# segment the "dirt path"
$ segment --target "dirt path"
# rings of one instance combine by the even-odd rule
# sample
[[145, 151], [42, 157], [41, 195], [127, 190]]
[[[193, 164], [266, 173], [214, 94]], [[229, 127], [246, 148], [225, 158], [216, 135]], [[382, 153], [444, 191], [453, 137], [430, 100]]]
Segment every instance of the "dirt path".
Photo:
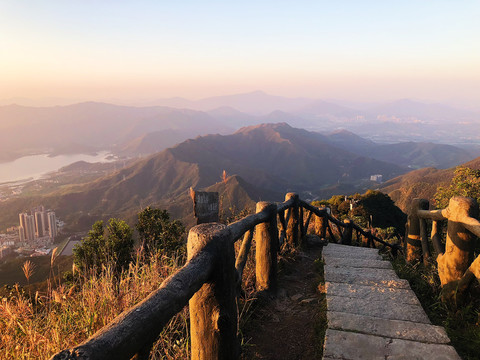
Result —
[[321, 266], [314, 261], [320, 258], [321, 246], [314, 246], [297, 253], [294, 261], [285, 261], [280, 265], [279, 280], [279, 291], [276, 299], [262, 301], [255, 309], [248, 327], [243, 333], [245, 345], [243, 347], [242, 359], [247, 360], [255, 359], [278, 360], [321, 359], [323, 337], [322, 326], [326, 321], [325, 314], [324, 295], [317, 289], [321, 279]]

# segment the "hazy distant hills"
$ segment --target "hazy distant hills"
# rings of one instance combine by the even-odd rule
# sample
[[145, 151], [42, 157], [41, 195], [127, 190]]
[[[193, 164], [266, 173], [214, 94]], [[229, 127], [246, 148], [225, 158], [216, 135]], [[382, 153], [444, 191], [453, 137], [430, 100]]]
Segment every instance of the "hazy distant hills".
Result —
[[[459, 150], [432, 144], [409, 144], [379, 145], [347, 131], [322, 134], [292, 127], [285, 123], [246, 126], [229, 135], [208, 135], [187, 140], [175, 146], [136, 161], [114, 173], [86, 184], [65, 186], [44, 198], [19, 198], [3, 203], [0, 216], [16, 222], [16, 214], [38, 202], [56, 210], [61, 218], [78, 228], [88, 228], [95, 219], [117, 217], [130, 218], [146, 206], [153, 205], [168, 209], [173, 215], [191, 223], [191, 202], [188, 195], [188, 188], [213, 189], [220, 192], [224, 210], [234, 207], [240, 209], [253, 206], [259, 200], [281, 200], [287, 191], [298, 191], [305, 199], [327, 198], [334, 194], [362, 191], [371, 186], [378, 186], [368, 180], [372, 174], [381, 174], [387, 180], [408, 172], [407, 167], [397, 164], [423, 158], [432, 152], [456, 152], [465, 155]], [[429, 187], [443, 176], [440, 170], [426, 169], [416, 178], [415, 172], [387, 183], [386, 191], [412, 194], [419, 187], [414, 184], [423, 178]], [[150, 133], [129, 143], [139, 151], [155, 151], [154, 145], [163, 138], [174, 138], [175, 131], [161, 131]], [[220, 182], [223, 169], [233, 175], [226, 184]], [[86, 163], [66, 167], [73, 170], [85, 168]], [[378, 158], [396, 159], [397, 165]], [[370, 153], [377, 158], [365, 156]], [[445, 169], [445, 180], [449, 172]], [[394, 194], [394, 200], [401, 197]], [[431, 173], [431, 178], [424, 177]]]
[[[413, 171], [390, 180], [381, 186], [381, 190], [389, 195], [402, 210], [406, 211], [409, 205], [414, 198], [423, 198], [431, 200], [436, 191], [439, 186], [447, 186], [450, 182], [454, 175], [455, 167], [446, 169], [425, 168]], [[480, 157], [461, 165], [475, 169], [480, 169]]]
[[378, 114], [392, 117], [403, 118], [409, 118], [414, 121], [433, 121], [440, 122], [461, 121], [472, 118], [475, 114], [474, 112], [455, 108], [441, 104], [427, 104], [407, 99], [403, 99], [392, 102], [372, 107], [367, 110], [370, 115], [374, 115]]
[[[235, 129], [203, 112], [185, 109], [177, 109], [162, 107], [132, 107], [90, 102], [66, 106], [38, 108], [13, 105], [0, 107], [0, 144], [2, 150], [0, 160], [6, 160], [24, 152], [58, 152], [60, 148], [63, 153], [74, 152], [89, 152], [93, 149], [109, 150], [116, 145], [124, 143], [152, 132], [169, 130], [175, 132], [175, 140], [182, 141], [194, 135], [202, 135], [210, 133], [228, 133]], [[175, 144], [170, 141], [162, 149]]]
[[[154, 204], [173, 209], [178, 200], [182, 200], [191, 186], [197, 189], [209, 187], [219, 182], [222, 171], [226, 170], [228, 174], [236, 174], [245, 180], [239, 184], [255, 201], [290, 191], [311, 192], [314, 197], [316, 192], [324, 194], [325, 188], [345, 184], [354, 185], [369, 178], [371, 174], [383, 174], [385, 178], [390, 178], [405, 172], [403, 167], [358, 155], [330, 144], [325, 136], [280, 123], [245, 127], [230, 135], [209, 135], [186, 141], [174, 147], [140, 160], [111, 175], [87, 184], [67, 187], [43, 200], [46, 206], [54, 208], [62, 217], [71, 219], [76, 217], [85, 223], [94, 218], [113, 216], [136, 212], [147, 205]], [[242, 202], [241, 197], [234, 202]]]
[[192, 101], [178, 98], [170, 99], [160, 99], [154, 103], [158, 105], [187, 108], [206, 111], [227, 107], [238, 112], [233, 117], [236, 123], [244, 126], [253, 124], [251, 116], [264, 117], [276, 111], [283, 112], [284, 119], [263, 119], [254, 123], [284, 121], [294, 126], [320, 131], [331, 131], [339, 127], [347, 129], [361, 136], [381, 143], [404, 142], [412, 141], [457, 144], [478, 143], [480, 139], [480, 113], [456, 108], [442, 104], [422, 102], [408, 99], [404, 99], [380, 104], [372, 104], [350, 103], [344, 101], [312, 99], [308, 98], [292, 98], [270, 95], [260, 91], [249, 93], [215, 97]]
[[361, 155], [388, 162], [413, 169], [425, 167], [448, 168], [469, 161], [480, 154], [478, 150], [472, 149], [468, 151], [461, 148], [450, 145], [418, 142], [408, 142], [388, 144], [378, 144], [374, 142], [363, 138], [353, 133], [346, 130], [341, 130], [326, 134], [330, 143], [334, 145]]
[[[30, 107], [14, 105], [0, 106], [0, 161], [7, 161], [27, 154], [38, 153], [65, 153], [92, 152], [98, 150], [110, 150], [126, 156], [134, 156], [164, 149], [192, 137], [214, 133], [227, 134], [241, 127], [274, 122], [287, 122], [293, 126], [315, 131], [330, 132], [340, 128], [348, 130], [362, 137], [382, 144], [405, 142], [428, 142], [452, 144], [477, 144], [480, 140], [480, 114], [439, 104], [428, 104], [410, 100], [400, 100], [384, 104], [345, 106], [332, 101], [304, 98], [292, 98], [270, 95], [260, 91], [250, 93], [213, 97], [194, 101], [178, 98], [157, 100], [154, 106], [122, 106], [103, 103], [89, 102], [65, 106], [43, 107]], [[423, 160], [409, 165], [436, 164], [433, 160]], [[372, 157], [372, 153], [361, 153], [365, 156]], [[407, 165], [407, 161], [400, 164]]]

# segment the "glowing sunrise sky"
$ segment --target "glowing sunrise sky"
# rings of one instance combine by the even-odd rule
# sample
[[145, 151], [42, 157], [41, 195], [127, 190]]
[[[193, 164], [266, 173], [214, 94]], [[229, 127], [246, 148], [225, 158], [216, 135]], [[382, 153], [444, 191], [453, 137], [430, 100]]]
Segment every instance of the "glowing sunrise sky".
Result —
[[480, 1], [473, 0], [369, 1], [356, 0], [346, 1], [249, 1], [192, 1], [46, 0], [42, 1], [0, 0], [0, 99], [23, 98], [67, 98], [77, 100], [102, 100], [109, 99], [138, 100], [177, 96], [195, 98], [259, 90], [277, 95], [376, 101], [399, 98], [463, 101], [470, 104], [480, 103]]

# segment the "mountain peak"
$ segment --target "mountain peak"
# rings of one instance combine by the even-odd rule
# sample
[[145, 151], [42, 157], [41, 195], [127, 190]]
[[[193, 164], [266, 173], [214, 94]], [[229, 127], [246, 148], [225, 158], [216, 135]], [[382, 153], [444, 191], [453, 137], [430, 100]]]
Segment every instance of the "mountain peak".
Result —
[[293, 129], [288, 123], [284, 122], [279, 122], [281, 123], [262, 123], [262, 124], [243, 127], [236, 131], [235, 134], [244, 134], [257, 131], [272, 131], [287, 130]]

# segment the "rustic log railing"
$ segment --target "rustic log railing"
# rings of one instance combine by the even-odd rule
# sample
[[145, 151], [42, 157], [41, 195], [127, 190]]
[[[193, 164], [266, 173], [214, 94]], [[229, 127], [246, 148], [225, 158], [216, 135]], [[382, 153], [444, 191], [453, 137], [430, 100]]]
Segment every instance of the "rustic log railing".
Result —
[[[480, 235], [479, 207], [475, 199], [457, 196], [450, 199], [448, 207], [440, 210], [428, 210], [429, 204], [428, 200], [422, 199], [414, 199], [408, 219], [406, 241], [407, 253], [407, 262], [414, 262], [422, 260], [425, 264], [432, 261], [429, 245], [426, 220], [432, 220], [431, 241], [436, 254], [436, 260], [439, 278], [443, 288], [442, 295], [443, 300], [457, 300], [464, 295], [469, 286], [475, 278], [480, 279], [480, 255], [474, 260], [475, 241]], [[445, 246], [441, 240], [442, 226], [445, 221], [447, 222]]]
[[[394, 255], [400, 247], [386, 242], [351, 221], [341, 221], [328, 214], [326, 210], [313, 206], [302, 200], [294, 193], [287, 193], [285, 202], [279, 204], [259, 202], [255, 213], [227, 226], [217, 223], [202, 224], [194, 227], [189, 232], [187, 246], [187, 263], [176, 273], [163, 281], [159, 288], [138, 304], [123, 313], [80, 345], [57, 353], [51, 359], [141, 359], [148, 358], [152, 345], [170, 319], [189, 303], [190, 314], [191, 358], [204, 360], [223, 359], [239, 359], [240, 347], [237, 337], [237, 310], [235, 301], [241, 287], [242, 276], [253, 239], [256, 244], [256, 290], [274, 296], [277, 288], [277, 255], [281, 246], [292, 249], [304, 243], [311, 219], [315, 215], [315, 233], [324, 240], [328, 229], [331, 241], [351, 245], [353, 230], [356, 234], [356, 240], [364, 246], [375, 247], [375, 242], [390, 248]], [[235, 260], [234, 243], [244, 236], [238, 256]], [[330, 223], [335, 225], [340, 236], [337, 242]]]

